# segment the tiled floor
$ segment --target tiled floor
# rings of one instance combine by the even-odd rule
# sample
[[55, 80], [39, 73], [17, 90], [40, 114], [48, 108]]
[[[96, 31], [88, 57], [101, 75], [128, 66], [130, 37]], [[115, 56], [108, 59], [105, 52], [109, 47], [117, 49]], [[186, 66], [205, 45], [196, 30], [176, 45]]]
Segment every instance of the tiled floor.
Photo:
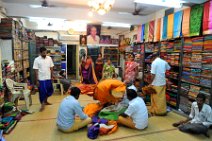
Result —
[[[84, 141], [91, 140], [87, 138], [87, 132], [86, 128], [82, 129], [77, 132], [73, 133], [65, 134], [58, 131], [56, 125], [56, 118], [59, 105], [61, 101], [65, 96], [61, 96], [55, 93], [49, 100], [54, 105], [47, 106], [43, 112], [39, 112], [40, 105], [38, 99], [38, 95], [33, 95], [33, 104], [30, 108], [36, 112], [26, 116], [19, 122], [15, 128], [10, 134], [5, 136], [6, 141], [79, 141]], [[172, 123], [183, 119], [185, 118], [172, 112], [171, 112], [165, 117], [153, 117], [149, 118], [149, 124], [148, 128], [143, 131], [139, 131], [130, 129], [122, 126], [120, 126], [117, 132], [110, 135], [100, 136], [95, 140], [100, 141], [110, 141], [114, 140], [129, 141], [188, 141], [210, 141], [212, 140], [202, 135], [195, 136], [179, 132], [176, 128], [172, 127]], [[83, 106], [89, 103], [95, 102], [92, 98], [86, 95], [81, 95], [79, 101]], [[212, 132], [210, 131], [211, 136], [212, 136]]]

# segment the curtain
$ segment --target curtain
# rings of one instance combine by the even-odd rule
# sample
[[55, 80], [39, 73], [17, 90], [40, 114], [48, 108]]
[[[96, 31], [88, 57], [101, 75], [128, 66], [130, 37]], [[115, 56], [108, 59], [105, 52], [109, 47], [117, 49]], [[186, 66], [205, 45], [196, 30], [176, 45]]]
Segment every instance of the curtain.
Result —
[[154, 40], [155, 42], [160, 41], [160, 37], [161, 25], [161, 18], [160, 18], [156, 20], [155, 23], [155, 27], [154, 36]]
[[170, 14], [169, 16], [168, 14], [168, 20], [167, 33], [167, 38], [169, 39], [173, 38], [173, 26], [174, 18], [174, 14]]
[[181, 30], [182, 22], [182, 18], [183, 12], [181, 11], [179, 11], [175, 13], [174, 16], [174, 26], [173, 37], [176, 38], [180, 37], [181, 35]]
[[202, 22], [203, 6], [204, 5], [196, 5], [191, 8], [190, 21], [190, 36], [198, 36], [200, 35], [200, 31]]
[[189, 35], [189, 30], [190, 18], [190, 14], [191, 8], [186, 8], [188, 9], [183, 10], [183, 15], [182, 30], [182, 34], [184, 37], [188, 37]]

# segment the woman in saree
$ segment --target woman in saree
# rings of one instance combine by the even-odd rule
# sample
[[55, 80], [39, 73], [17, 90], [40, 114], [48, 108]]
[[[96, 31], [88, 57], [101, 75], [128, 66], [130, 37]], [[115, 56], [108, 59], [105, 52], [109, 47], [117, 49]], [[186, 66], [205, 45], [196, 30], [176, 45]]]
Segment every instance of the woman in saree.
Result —
[[82, 60], [82, 62], [80, 68], [81, 79], [81, 83], [86, 84], [96, 84], [98, 83], [95, 73], [93, 65], [92, 59], [89, 55], [87, 58], [88, 59]]
[[102, 79], [109, 79], [114, 77], [115, 73], [115, 68], [113, 64], [112, 64], [110, 59], [108, 57], [107, 61], [108, 62], [104, 64], [103, 70], [103, 74]]
[[136, 56], [132, 53], [133, 54], [130, 54], [128, 62], [126, 63], [124, 75], [124, 81], [128, 83], [130, 83], [134, 82], [134, 81], [138, 74], [138, 68], [139, 64], [138, 63], [134, 61], [135, 57]]
[[102, 79], [102, 75], [103, 65], [103, 60], [101, 52], [100, 54], [99, 52], [98, 57], [95, 64], [95, 70], [96, 76], [98, 80], [98, 81]]

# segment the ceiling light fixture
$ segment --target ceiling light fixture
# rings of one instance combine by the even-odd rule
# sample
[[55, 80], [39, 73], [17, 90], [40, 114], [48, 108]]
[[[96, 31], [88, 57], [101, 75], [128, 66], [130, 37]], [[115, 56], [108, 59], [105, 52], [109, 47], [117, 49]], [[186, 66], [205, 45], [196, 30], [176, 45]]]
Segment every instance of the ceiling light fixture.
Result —
[[139, 3], [153, 5], [159, 6], [170, 7], [177, 8], [181, 8], [183, 3], [186, 3], [182, 0], [134, 0], [135, 3]]
[[116, 0], [89, 0], [88, 3], [88, 5], [92, 10], [93, 11], [97, 12], [99, 15], [103, 15], [110, 11], [115, 1]]

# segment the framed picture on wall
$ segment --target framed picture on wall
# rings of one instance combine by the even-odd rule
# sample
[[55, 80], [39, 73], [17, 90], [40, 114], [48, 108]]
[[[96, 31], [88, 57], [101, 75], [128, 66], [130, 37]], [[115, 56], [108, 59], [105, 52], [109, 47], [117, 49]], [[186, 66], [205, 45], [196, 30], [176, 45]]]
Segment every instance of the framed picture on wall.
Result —
[[111, 36], [109, 35], [101, 35], [100, 38], [100, 44], [111, 44]]
[[100, 40], [101, 29], [101, 25], [93, 25], [89, 24], [88, 26], [87, 24], [87, 44], [96, 44], [94, 45], [99, 44]]
[[86, 46], [87, 42], [87, 39], [86, 35], [80, 35], [80, 46]]

